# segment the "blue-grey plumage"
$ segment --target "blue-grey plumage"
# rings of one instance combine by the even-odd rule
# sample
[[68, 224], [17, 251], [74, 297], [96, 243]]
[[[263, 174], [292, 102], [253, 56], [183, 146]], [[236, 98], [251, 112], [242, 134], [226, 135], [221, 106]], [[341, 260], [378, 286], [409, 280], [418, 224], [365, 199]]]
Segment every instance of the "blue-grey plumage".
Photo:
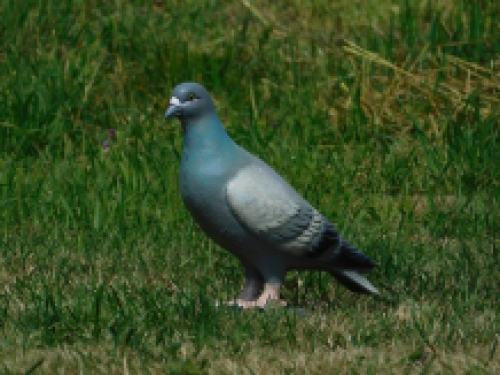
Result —
[[279, 291], [286, 273], [289, 269], [319, 269], [328, 271], [350, 290], [361, 293], [371, 294], [379, 292], [362, 274], [370, 272], [375, 266], [372, 260], [340, 236], [333, 224], [306, 201], [280, 176], [264, 162], [239, 146], [229, 137], [217, 115], [215, 107], [209, 93], [199, 84], [188, 82], [179, 85], [174, 89], [170, 104], [165, 114], [165, 118], [178, 117], [182, 125], [184, 137], [180, 174], [180, 191], [186, 206], [202, 230], [221, 246], [239, 258], [245, 268], [246, 283], [235, 303], [242, 307], [263, 306], [271, 299], [279, 299]]

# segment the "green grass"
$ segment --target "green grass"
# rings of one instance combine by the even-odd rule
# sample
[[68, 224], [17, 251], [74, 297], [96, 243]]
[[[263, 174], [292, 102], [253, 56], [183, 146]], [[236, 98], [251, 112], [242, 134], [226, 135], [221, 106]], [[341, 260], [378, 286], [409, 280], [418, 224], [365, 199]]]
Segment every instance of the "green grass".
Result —
[[[459, 373], [500, 373], [500, 272], [500, 154], [499, 91], [500, 45], [497, 1], [345, 1], [251, 1], [92, 1], [4, 0], [0, 10], [0, 374], [196, 374]], [[370, 279], [382, 292], [381, 299], [353, 295], [321, 272], [289, 273], [283, 293], [290, 305], [304, 308], [306, 315], [276, 309], [265, 312], [215, 309], [215, 301], [232, 298], [242, 285], [243, 273], [236, 259], [213, 244], [196, 226], [181, 203], [177, 182], [182, 136], [178, 124], [162, 118], [173, 86], [187, 80], [199, 81], [212, 92], [221, 117], [233, 139], [271, 164], [380, 266]], [[110, 128], [117, 130], [107, 152], [101, 148]]]

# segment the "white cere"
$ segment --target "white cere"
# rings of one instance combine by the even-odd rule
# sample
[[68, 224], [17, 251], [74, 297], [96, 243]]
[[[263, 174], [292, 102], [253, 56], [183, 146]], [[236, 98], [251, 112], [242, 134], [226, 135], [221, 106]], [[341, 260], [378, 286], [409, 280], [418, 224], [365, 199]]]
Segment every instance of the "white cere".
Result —
[[173, 96], [170, 101], [170, 105], [177, 105], [175, 106], [181, 105], [181, 103], [179, 99], [177, 97]]

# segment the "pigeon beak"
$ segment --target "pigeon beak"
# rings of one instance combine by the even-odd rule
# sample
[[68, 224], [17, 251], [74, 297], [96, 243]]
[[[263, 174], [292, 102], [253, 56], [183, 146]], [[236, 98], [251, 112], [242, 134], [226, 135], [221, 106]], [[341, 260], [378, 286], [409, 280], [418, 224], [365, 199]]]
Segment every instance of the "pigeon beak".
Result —
[[170, 101], [170, 104], [165, 113], [165, 118], [168, 119], [174, 117], [179, 117], [182, 113], [182, 107], [180, 102], [178, 98], [174, 97], [172, 97]]
[[180, 106], [170, 105], [167, 109], [165, 113], [165, 118], [168, 119], [174, 117], [178, 117], [181, 113], [182, 112], [182, 108]]

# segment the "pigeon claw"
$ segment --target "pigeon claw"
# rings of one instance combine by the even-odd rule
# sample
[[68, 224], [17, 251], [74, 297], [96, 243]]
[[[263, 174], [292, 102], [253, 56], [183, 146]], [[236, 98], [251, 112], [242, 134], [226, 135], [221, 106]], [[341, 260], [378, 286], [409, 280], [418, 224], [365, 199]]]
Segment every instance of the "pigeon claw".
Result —
[[227, 306], [232, 306], [237, 307], [241, 309], [256, 308], [264, 309], [266, 308], [283, 307], [287, 306], [286, 301], [280, 299], [280, 292], [279, 294], [280, 285], [270, 284], [264, 285], [264, 290], [258, 298], [254, 300], [249, 300], [238, 298], [237, 299], [221, 303], [217, 301], [216, 306], [219, 307], [224, 305]]
[[255, 300], [250, 301], [242, 300], [237, 300], [238, 306], [244, 309], [249, 308], [258, 307], [263, 309], [269, 307], [283, 307], [287, 305], [286, 301], [280, 299], [280, 295], [279, 291], [280, 285], [268, 284], [264, 286], [264, 289], [260, 296]]

